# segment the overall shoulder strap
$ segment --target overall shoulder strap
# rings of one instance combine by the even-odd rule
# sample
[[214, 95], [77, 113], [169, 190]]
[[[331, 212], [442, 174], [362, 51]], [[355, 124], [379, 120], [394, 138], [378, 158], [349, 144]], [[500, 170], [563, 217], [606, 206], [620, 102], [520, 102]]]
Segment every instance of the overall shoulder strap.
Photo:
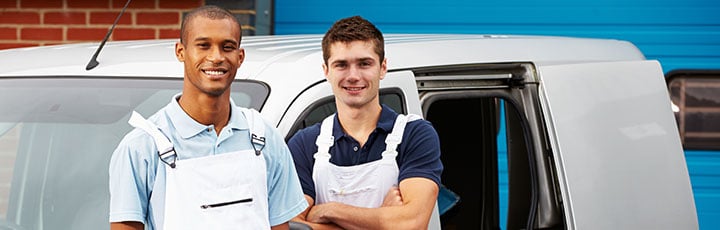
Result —
[[386, 145], [386, 151], [396, 151], [397, 146], [402, 142], [402, 138], [404, 133], [404, 131], [406, 124], [412, 121], [422, 119], [422, 117], [418, 115], [414, 114], [402, 115], [404, 114], [398, 114], [391, 133], [387, 136], [385, 141]]
[[158, 155], [161, 160], [173, 168], [175, 168], [176, 153], [172, 144], [165, 134], [163, 134], [157, 126], [153, 123], [149, 121], [144, 118], [140, 114], [135, 111], [132, 111], [132, 114], [128, 122], [132, 126], [140, 129], [150, 134], [153, 139], [158, 150]]
[[318, 148], [317, 152], [314, 154], [314, 158], [317, 158], [319, 156], [324, 156], [329, 157], [329, 149], [334, 143], [333, 129], [334, 121], [335, 114], [332, 114], [324, 119], [321, 124], [320, 129], [320, 133], [316, 139], [316, 144]]
[[253, 143], [253, 147], [256, 155], [260, 155], [262, 150], [265, 146], [266, 139], [264, 133], [265, 135], [265, 125], [262, 117], [258, 111], [254, 109], [246, 108], [240, 108], [244, 115], [248, 123], [249, 130], [251, 138], [251, 142]]

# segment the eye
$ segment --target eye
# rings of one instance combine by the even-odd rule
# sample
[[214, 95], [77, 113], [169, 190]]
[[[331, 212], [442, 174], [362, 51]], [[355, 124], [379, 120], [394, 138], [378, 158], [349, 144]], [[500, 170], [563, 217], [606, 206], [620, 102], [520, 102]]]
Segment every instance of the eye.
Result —
[[200, 43], [196, 44], [196, 46], [202, 49], [206, 49], [210, 47], [210, 45], [206, 43]]
[[238, 48], [234, 45], [232, 44], [228, 44], [224, 46], [223, 45], [223, 49], [226, 51], [230, 52], [235, 50]]
[[372, 62], [368, 61], [362, 61], [364, 62], [360, 62], [360, 66], [365, 67], [367, 67], [372, 66]]
[[344, 68], [348, 65], [346, 63], [342, 62], [337, 62], [339, 63], [335, 63], [333, 66], [336, 68]]

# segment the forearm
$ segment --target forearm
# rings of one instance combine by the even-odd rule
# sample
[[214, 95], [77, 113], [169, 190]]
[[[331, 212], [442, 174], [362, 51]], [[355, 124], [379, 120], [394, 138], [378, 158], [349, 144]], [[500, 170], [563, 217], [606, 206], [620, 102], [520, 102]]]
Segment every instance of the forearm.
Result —
[[110, 229], [113, 230], [144, 230], [144, 224], [140, 222], [129, 221], [125, 222], [114, 222], [110, 223]]
[[302, 212], [292, 219], [292, 221], [305, 224], [309, 226], [314, 230], [341, 230], [342, 228], [337, 225], [333, 223], [318, 223], [307, 220], [307, 216], [310, 211], [314, 206], [314, 199], [307, 195], [305, 195], [306, 201], [309, 203], [308, 208]]
[[438, 193], [438, 186], [431, 180], [424, 178], [409, 178], [400, 182], [399, 188], [392, 188], [386, 195], [382, 207], [376, 208], [364, 208], [333, 202], [314, 206], [305, 213], [306, 220], [310, 222], [323, 223], [334, 223], [346, 229], [423, 229], [427, 228], [430, 218], [434, 209]]
[[306, 218], [307, 211], [293, 218], [292, 221], [308, 225], [309, 226], [314, 230], [338, 230], [342, 229], [341, 227], [333, 223], [317, 223], [308, 221]]
[[308, 214], [308, 220], [313, 222], [328, 223], [334, 223], [345, 229], [422, 229], [427, 228], [427, 218], [421, 217], [424, 215], [417, 215], [415, 211], [411, 210], [412, 206], [408, 205], [374, 208], [362, 208], [333, 202], [315, 206]]
[[342, 230], [343, 228], [333, 223], [315, 223], [303, 220], [292, 220], [299, 223], [301, 223], [306, 224], [314, 230]]

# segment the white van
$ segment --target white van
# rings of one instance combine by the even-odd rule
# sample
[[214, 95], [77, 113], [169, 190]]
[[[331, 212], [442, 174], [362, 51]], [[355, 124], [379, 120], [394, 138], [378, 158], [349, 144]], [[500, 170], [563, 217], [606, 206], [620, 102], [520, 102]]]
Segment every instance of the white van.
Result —
[[[443, 190], [439, 199], [442, 229], [698, 229], [697, 216], [686, 164], [664, 77], [659, 62], [646, 59], [633, 44], [617, 40], [534, 36], [387, 34], [386, 38], [387, 76], [381, 82], [381, 101], [399, 112], [420, 114], [434, 125], [440, 136], [444, 172], [442, 176]], [[174, 40], [108, 42], [98, 51], [98, 43], [76, 44], [15, 49], [0, 51], [0, 188], [0, 229], [108, 229], [108, 164], [111, 153], [125, 133], [132, 128], [127, 122], [133, 109], [147, 117], [166, 104], [172, 95], [181, 91], [183, 67], [174, 56]], [[288, 138], [299, 129], [315, 123], [334, 112], [332, 92], [322, 73], [321, 35], [283, 35], [279, 36], [247, 36], [241, 41], [247, 56], [232, 87], [234, 101], [240, 105], [257, 109]], [[93, 54], [98, 54], [96, 67], [88, 66]]]

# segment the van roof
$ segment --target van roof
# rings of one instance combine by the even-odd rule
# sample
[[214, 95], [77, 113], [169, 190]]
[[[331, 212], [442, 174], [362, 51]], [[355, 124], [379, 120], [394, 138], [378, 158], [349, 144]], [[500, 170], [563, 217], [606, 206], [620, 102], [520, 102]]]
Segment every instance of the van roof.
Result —
[[[386, 34], [385, 39], [389, 70], [405, 69], [420, 66], [437, 66], [458, 64], [479, 63], [531, 62], [536, 63], [569, 63], [595, 61], [615, 61], [644, 59], [643, 54], [632, 44], [622, 40], [542, 36], [506, 35], [435, 34]], [[100, 43], [81, 43], [0, 50], [0, 76], [113, 76], [182, 77], [182, 64], [174, 57], [174, 45], [177, 39], [165, 39], [161, 40], [109, 41], [102, 49], [97, 59], [100, 64], [91, 70], [84, 69]], [[321, 46], [322, 33], [312, 35], [278, 35], [248, 36], [244, 37], [241, 46], [246, 49], [246, 59], [239, 71], [237, 78], [249, 78], [267, 81], [279, 75], [265, 73], [273, 69], [289, 71], [295, 75], [307, 71], [320, 78], [322, 61]]]

